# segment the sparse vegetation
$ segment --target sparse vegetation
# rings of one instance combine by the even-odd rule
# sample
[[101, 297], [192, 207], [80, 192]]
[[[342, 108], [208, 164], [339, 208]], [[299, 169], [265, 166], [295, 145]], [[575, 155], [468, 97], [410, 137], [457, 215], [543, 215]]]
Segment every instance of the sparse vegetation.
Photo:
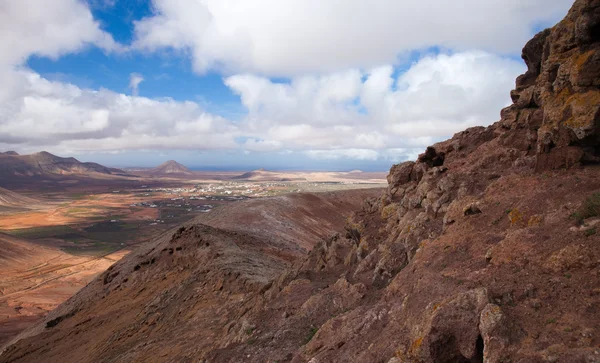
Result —
[[381, 218], [383, 219], [387, 219], [389, 218], [396, 213], [398, 209], [398, 205], [394, 203], [392, 203], [383, 208], [381, 214]]
[[596, 234], [597, 232], [596, 228], [592, 228], [590, 229], [586, 229], [584, 233], [586, 237], [589, 237]]
[[318, 328], [311, 326], [309, 333], [308, 333], [304, 344], [308, 344], [311, 341], [318, 331]]
[[580, 224], [586, 219], [588, 218], [600, 216], [600, 193], [594, 193], [586, 199], [578, 210], [578, 211], [570, 215], [570, 217], [576, 220]]

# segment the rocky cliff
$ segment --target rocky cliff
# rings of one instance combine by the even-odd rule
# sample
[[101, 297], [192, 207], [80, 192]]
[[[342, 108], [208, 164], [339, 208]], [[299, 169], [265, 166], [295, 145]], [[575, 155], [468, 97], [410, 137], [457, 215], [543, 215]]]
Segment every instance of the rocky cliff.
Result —
[[[517, 79], [512, 105], [502, 111], [500, 121], [490, 126], [471, 128], [429, 148], [415, 161], [393, 166], [388, 177], [389, 187], [381, 197], [367, 199], [346, 223], [345, 229], [315, 245], [308, 255], [278, 255], [276, 241], [223, 227], [187, 226], [119, 263], [1, 355], [1, 362], [54, 361], [73, 359], [101, 361], [312, 362], [600, 362], [600, 354], [600, 204], [599, 128], [600, 116], [600, 0], [577, 0], [563, 22], [535, 36], [522, 51], [529, 70]], [[110, 330], [103, 328], [108, 320], [114, 322]]]

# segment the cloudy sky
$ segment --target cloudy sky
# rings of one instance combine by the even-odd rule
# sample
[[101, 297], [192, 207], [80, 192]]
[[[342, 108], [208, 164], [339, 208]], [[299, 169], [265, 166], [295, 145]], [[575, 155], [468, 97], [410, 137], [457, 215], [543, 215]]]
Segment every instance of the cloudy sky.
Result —
[[272, 169], [387, 170], [392, 163], [414, 158], [427, 146], [469, 126], [488, 125], [498, 120], [500, 109], [510, 103], [509, 94], [517, 75], [525, 71], [519, 50], [536, 32], [562, 19], [573, 0], [123, 0], [2, 0], [0, 4], [0, 149], [28, 153], [42, 150], [114, 166], [151, 166], [172, 158], [196, 168], [249, 169], [263, 167]]

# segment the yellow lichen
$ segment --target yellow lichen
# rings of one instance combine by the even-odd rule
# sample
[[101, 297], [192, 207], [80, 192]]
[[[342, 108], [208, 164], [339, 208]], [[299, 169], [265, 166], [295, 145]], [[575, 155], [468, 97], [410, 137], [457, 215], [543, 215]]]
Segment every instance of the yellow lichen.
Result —
[[411, 346], [411, 352], [415, 352], [419, 350], [422, 345], [424, 338], [422, 337], [417, 338], [419, 339], [414, 340]]
[[511, 223], [511, 225], [517, 224], [523, 220], [523, 216], [521, 212], [517, 209], [513, 209], [509, 212], [508, 216]]
[[528, 224], [528, 226], [531, 227], [538, 226], [542, 224], [544, 217], [543, 219], [543, 215], [534, 215], [529, 219]]
[[594, 116], [596, 112], [598, 103], [600, 105], [600, 91], [595, 90], [584, 93], [578, 93], [571, 95], [565, 103], [565, 107], [563, 111], [564, 113], [569, 107], [571, 116], [567, 120], [563, 122], [563, 125], [570, 128], [586, 128], [594, 126]]
[[595, 52], [594, 50], [590, 50], [590, 51], [581, 54], [575, 57], [573, 63], [575, 67], [576, 71], [579, 71], [588, 60]]

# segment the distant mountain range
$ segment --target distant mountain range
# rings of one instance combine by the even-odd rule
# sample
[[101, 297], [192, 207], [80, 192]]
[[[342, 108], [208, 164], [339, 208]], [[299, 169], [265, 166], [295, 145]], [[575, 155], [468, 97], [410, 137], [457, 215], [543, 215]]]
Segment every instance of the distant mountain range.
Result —
[[290, 173], [268, 171], [263, 168], [260, 169], [244, 173], [240, 175], [230, 178], [235, 180], [256, 181], [277, 181], [281, 182], [288, 181], [302, 181], [306, 180], [305, 178], [293, 177]]
[[25, 177], [51, 175], [99, 174], [114, 175], [125, 175], [126, 173], [119, 169], [106, 167], [96, 163], [88, 162], [81, 162], [72, 157], [63, 158], [44, 151], [38, 153], [27, 155], [20, 155], [13, 151], [0, 153], [0, 176], [5, 177], [10, 176]]

